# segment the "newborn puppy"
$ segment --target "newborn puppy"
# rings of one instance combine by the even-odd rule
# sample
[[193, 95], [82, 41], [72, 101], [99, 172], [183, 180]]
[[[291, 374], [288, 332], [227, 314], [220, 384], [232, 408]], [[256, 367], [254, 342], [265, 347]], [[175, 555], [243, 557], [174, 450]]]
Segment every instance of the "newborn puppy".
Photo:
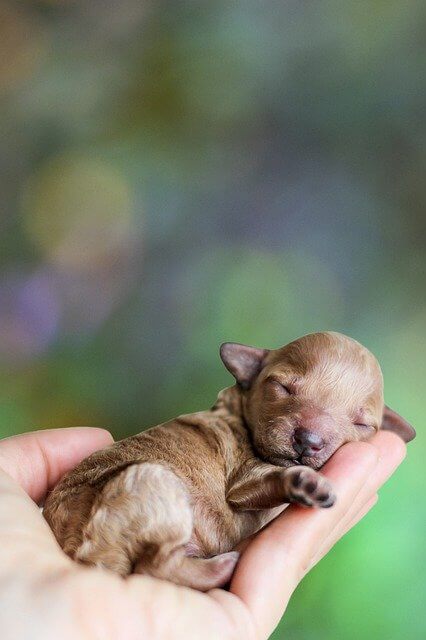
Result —
[[333, 506], [335, 496], [329, 482], [317, 471], [341, 445], [347, 442], [368, 439], [380, 428], [394, 431], [407, 441], [415, 437], [414, 429], [396, 413], [384, 406], [382, 373], [374, 356], [356, 341], [336, 333], [318, 333], [303, 337], [280, 349], [270, 350], [229, 343], [221, 346], [222, 361], [236, 379], [236, 385], [222, 391], [213, 409], [180, 417], [119, 442], [90, 456], [62, 479], [47, 499], [44, 514], [64, 551], [75, 560], [111, 570], [124, 576], [134, 572], [147, 574], [202, 590], [224, 585], [229, 581], [238, 558], [235, 548], [240, 541], [256, 532], [283, 510], [287, 503], [324, 508]]

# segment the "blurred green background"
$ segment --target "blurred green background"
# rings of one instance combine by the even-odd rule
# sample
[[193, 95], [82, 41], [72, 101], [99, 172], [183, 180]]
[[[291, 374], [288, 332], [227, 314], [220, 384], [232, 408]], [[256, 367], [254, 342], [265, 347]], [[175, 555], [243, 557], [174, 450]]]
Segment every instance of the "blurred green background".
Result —
[[384, 369], [387, 401], [418, 427], [418, 439], [410, 445], [407, 461], [383, 491], [377, 507], [301, 584], [273, 638], [297, 640], [421, 639], [426, 637], [425, 483], [424, 384], [426, 369], [426, 214], [426, 4], [420, 0], [241, 2], [92, 1], [0, 2], [0, 436], [36, 429], [82, 424], [109, 427], [117, 439], [178, 414], [210, 407], [218, 390], [232, 382], [217, 357], [220, 341], [233, 340], [273, 348], [307, 332], [332, 328], [359, 339], [377, 355]]

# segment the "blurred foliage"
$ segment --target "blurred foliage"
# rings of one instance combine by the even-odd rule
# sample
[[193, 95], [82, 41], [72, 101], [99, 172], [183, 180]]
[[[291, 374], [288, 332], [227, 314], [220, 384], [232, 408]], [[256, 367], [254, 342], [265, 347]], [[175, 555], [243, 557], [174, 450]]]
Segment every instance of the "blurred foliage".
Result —
[[419, 0], [243, 2], [74, 2], [0, 2], [0, 436], [34, 429], [81, 424], [109, 426], [118, 439], [177, 414], [208, 407], [230, 379], [218, 360], [218, 343], [230, 339], [274, 348], [308, 331], [331, 329], [343, 331], [362, 341], [377, 354], [384, 368], [387, 401], [414, 423], [419, 433], [402, 468], [383, 491], [377, 508], [303, 581], [274, 637], [301, 640], [341, 639], [414, 640], [426, 637], [424, 536], [426, 505], [417, 492], [424, 485], [426, 442], [422, 427], [426, 352], [425, 334], [426, 144], [426, 5]]

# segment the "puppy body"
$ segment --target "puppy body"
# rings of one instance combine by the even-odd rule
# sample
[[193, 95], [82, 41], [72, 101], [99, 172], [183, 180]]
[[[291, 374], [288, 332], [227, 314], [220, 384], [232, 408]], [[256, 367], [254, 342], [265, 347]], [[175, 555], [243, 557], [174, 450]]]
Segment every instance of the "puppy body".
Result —
[[[185, 560], [193, 558], [211, 558], [233, 550], [238, 542], [256, 531], [272, 518], [278, 510], [237, 510], [226, 500], [230, 490], [246, 478], [255, 478], [257, 482], [270, 470], [277, 471], [277, 467], [262, 462], [255, 453], [241, 415], [241, 394], [236, 386], [222, 391], [213, 410], [182, 416], [117, 443], [90, 456], [60, 482], [47, 500], [44, 513], [64, 551], [73, 558], [87, 563], [105, 567], [124, 575], [136, 570], [204, 589], [226, 582], [232, 573], [237, 556], [229, 555], [196, 570], [198, 565]], [[186, 579], [180, 574], [188, 572]]]
[[236, 385], [222, 391], [213, 409], [179, 417], [124, 440], [94, 454], [63, 478], [47, 499], [44, 514], [65, 552], [80, 562], [104, 567], [120, 574], [145, 573], [203, 590], [223, 585], [230, 579], [238, 557], [233, 551], [239, 542], [257, 531], [273, 518], [290, 502], [319, 507], [332, 506], [335, 498], [328, 481], [316, 471], [344, 442], [367, 439], [380, 428], [394, 429], [407, 440], [414, 437], [414, 431], [401, 417], [384, 407], [382, 377], [378, 363], [366, 349], [354, 341], [338, 334], [322, 333], [304, 337], [280, 349], [269, 351], [228, 343], [221, 347], [222, 360], [237, 380]]

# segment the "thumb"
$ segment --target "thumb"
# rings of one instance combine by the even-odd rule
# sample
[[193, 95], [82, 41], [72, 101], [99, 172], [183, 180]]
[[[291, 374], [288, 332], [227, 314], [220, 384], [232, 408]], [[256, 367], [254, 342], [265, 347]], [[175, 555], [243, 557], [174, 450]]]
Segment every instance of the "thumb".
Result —
[[112, 443], [112, 436], [105, 429], [82, 427], [37, 431], [0, 440], [0, 468], [7, 472], [36, 502], [41, 501], [65, 473], [76, 466], [82, 459], [95, 451]]
[[0, 578], [9, 568], [15, 571], [46, 562], [70, 563], [61, 550], [34, 500], [40, 501], [66, 471], [72, 468], [84, 457], [103, 446], [111, 443], [111, 437], [106, 431], [98, 429], [75, 428], [40, 432], [9, 438], [0, 442]]

